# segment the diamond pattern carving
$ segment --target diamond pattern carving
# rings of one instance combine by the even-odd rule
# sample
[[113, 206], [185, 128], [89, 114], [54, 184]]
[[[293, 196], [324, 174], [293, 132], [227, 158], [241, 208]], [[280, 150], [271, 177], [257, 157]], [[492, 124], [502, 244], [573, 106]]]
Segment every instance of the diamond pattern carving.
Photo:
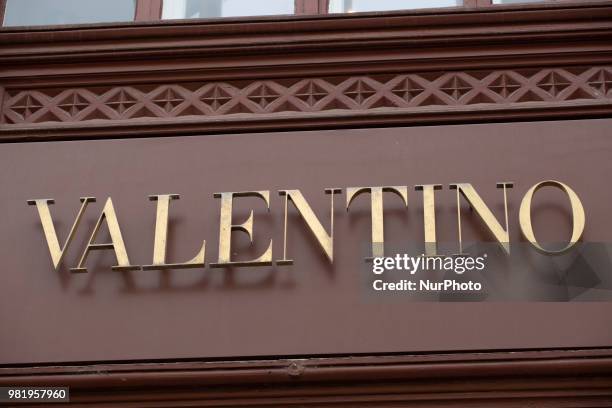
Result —
[[205, 104], [213, 111], [217, 111], [228, 102], [232, 99], [232, 94], [227, 90], [227, 85], [214, 84], [213, 86], [203, 92], [199, 99]]
[[274, 101], [279, 98], [280, 94], [278, 94], [273, 90], [267, 84], [263, 83], [263, 84], [256, 86], [254, 91], [247, 96], [248, 99], [254, 102], [262, 108], [264, 109], [268, 107]]
[[603, 69], [599, 69], [589, 78], [588, 85], [599, 92], [601, 95], [606, 96], [610, 95], [612, 88], [612, 72], [609, 70]]
[[326, 90], [319, 85], [313, 80], [308, 80], [304, 85], [300, 87], [294, 95], [301, 100], [311, 107], [312, 107], [324, 98], [329, 94]]
[[18, 114], [24, 120], [22, 121], [27, 121], [32, 115], [41, 109], [44, 106], [36, 100], [31, 94], [27, 93], [20, 96], [12, 107], [12, 110]]
[[168, 113], [172, 112], [175, 108], [181, 104], [184, 100], [172, 87], [168, 87], [163, 90], [153, 99], [153, 103], [161, 108]]
[[517, 90], [521, 88], [521, 84], [506, 73], [501, 73], [489, 86], [488, 84], [488, 89], [494, 92], [498, 95], [505, 99], [511, 95]]
[[421, 86], [413, 80], [409, 78], [404, 78], [401, 82], [392, 89], [392, 93], [403, 99], [408, 102], [412, 100], [426, 90]]
[[571, 85], [565, 78], [558, 73], [553, 71], [549, 74], [545, 76], [543, 80], [538, 83], [539, 87], [547, 92], [554, 97], [557, 97], [560, 93]]
[[109, 106], [112, 110], [117, 112], [121, 116], [130, 108], [137, 104], [137, 100], [128, 94], [124, 88], [118, 88], [112, 93], [105, 103], [105, 105]]
[[430, 107], [481, 105], [500, 105], [500, 110], [511, 104], [532, 103], [559, 104], [592, 100], [612, 99], [612, 66], [579, 67], [478, 71], [433, 72], [324, 77], [317, 78], [213, 82], [160, 84], [137, 84], [107, 88], [94, 87], [90, 88], [20, 89], [7, 88], [2, 102], [1, 123], [5, 125], [28, 123], [77, 122], [91, 120], [104, 120], [121, 121], [140, 118], [158, 118], [193, 116], [215, 116], [236, 114], [269, 115], [290, 111], [296, 114], [334, 110], [366, 110], [383, 108], [391, 110], [417, 110]]
[[454, 74], [449, 80], [445, 82], [443, 86], [440, 89], [447, 94], [457, 101], [466, 94], [474, 88], [458, 75]]
[[350, 82], [353, 82], [348, 87], [343, 93], [349, 98], [358, 104], [362, 105], [364, 101], [373, 95], [376, 94], [376, 90], [371, 86], [367, 84], [362, 78]]
[[89, 101], [82, 96], [76, 91], [72, 91], [66, 98], [57, 105], [58, 107], [73, 117], [86, 108], [90, 105]]

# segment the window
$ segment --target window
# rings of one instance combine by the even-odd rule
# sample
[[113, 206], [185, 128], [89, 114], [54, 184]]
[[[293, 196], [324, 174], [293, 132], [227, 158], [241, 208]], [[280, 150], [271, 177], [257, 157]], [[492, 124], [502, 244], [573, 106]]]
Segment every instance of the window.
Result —
[[158, 21], [162, 19], [189, 19], [302, 14], [311, 15], [334, 13], [346, 13], [450, 7], [489, 7], [499, 5], [518, 5], [528, 3], [538, 3], [568, 1], [573, 0], [260, 0], [83, 0], [0, 0], [0, 21], [4, 27], [21, 26], [76, 24], [139, 21]]
[[270, 0], [266, 1], [240, 0], [165, 0], [163, 4], [162, 19], [206, 18], [246, 16], [269, 15], [281, 15], [294, 14], [295, 0]]
[[463, 4], [463, 0], [329, 0], [329, 13], [346, 13], [355, 12], [378, 11], [430, 8], [460, 6]]
[[508, 4], [527, 3], [531, 3], [542, 2], [542, 0], [493, 0], [492, 3], [495, 4]]
[[134, 20], [136, 5], [136, 0], [10, 0], [6, 0], [3, 26], [21, 26], [44, 25], [73, 24], [130, 21]]

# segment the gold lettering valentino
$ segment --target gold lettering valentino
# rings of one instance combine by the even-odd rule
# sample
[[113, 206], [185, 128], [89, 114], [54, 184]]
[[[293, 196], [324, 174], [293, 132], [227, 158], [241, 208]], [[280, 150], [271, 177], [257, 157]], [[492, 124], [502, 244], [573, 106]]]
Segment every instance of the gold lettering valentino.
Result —
[[438, 190], [442, 189], [442, 185], [438, 184], [429, 184], [427, 185], [419, 185], [415, 186], [415, 190], [419, 191], [419, 190], [423, 191], [423, 215], [424, 227], [425, 249], [425, 256], [437, 256], [436, 220], [435, 215], [435, 190]]
[[[585, 227], [585, 211], [577, 194], [567, 185], [559, 181], [547, 180], [533, 185], [522, 198], [519, 211], [519, 221], [522, 234], [533, 247], [546, 254], [560, 254], [572, 248], [582, 237]], [[202, 240], [200, 248], [191, 260], [181, 263], [167, 263], [168, 230], [170, 215], [170, 203], [180, 198], [179, 194], [161, 194], [149, 196], [150, 201], [157, 201], [152, 264], [140, 265], [131, 265], [112, 199], [108, 197], [75, 268], [69, 268], [73, 272], [87, 272], [86, 262], [91, 252], [98, 250], [113, 250], [118, 265], [111, 266], [113, 270], [155, 270], [197, 268], [205, 267], [206, 240]], [[264, 201], [266, 211], [270, 211], [270, 190], [257, 191], [229, 192], [214, 193], [214, 197], [220, 199], [218, 260], [210, 267], [264, 266], [273, 264], [273, 241], [270, 237], [267, 247], [260, 256], [247, 261], [233, 259], [231, 246], [232, 232], [239, 231], [246, 233], [252, 245], [254, 226], [254, 211], [250, 210], [249, 216], [242, 223], [233, 224], [233, 210], [234, 198], [252, 197]], [[543, 187], [552, 187], [562, 190], [570, 201], [572, 217], [572, 233], [567, 245], [560, 250], [547, 249], [536, 239], [531, 218], [531, 207], [534, 194]], [[284, 221], [282, 258], [275, 261], [276, 265], [288, 265], [294, 263], [287, 255], [287, 238], [289, 201], [303, 220], [306, 227], [314, 237], [320, 249], [330, 263], [334, 263], [334, 195], [342, 192], [341, 188], [331, 188], [323, 190], [330, 195], [329, 208], [329, 229], [325, 228], [313, 209], [299, 189], [289, 189], [277, 191], [284, 200]], [[508, 190], [514, 186], [509, 181], [496, 184], [503, 192], [505, 227], [500, 223], [470, 182], [450, 184], [448, 188], [456, 190], [456, 203], [459, 253], [462, 254], [461, 195], [475, 212], [490, 234], [506, 254], [510, 254], [510, 236], [508, 214]], [[346, 187], [346, 211], [360, 194], [370, 194], [371, 230], [371, 250], [373, 258], [384, 256], [384, 193], [393, 193], [401, 198], [403, 206], [408, 207], [408, 186]], [[54, 269], [58, 270], [75, 236], [89, 203], [96, 202], [95, 197], [82, 197], [80, 207], [64, 243], [60, 244], [49, 206], [54, 203], [54, 199], [43, 199], [27, 200], [28, 204], [36, 206]], [[423, 206], [424, 256], [429, 257], [438, 256], [438, 240], [436, 232], [436, 209], [435, 192], [442, 189], [441, 184], [422, 184], [414, 187], [423, 194]], [[106, 222], [111, 242], [96, 243], [101, 227]]]
[[284, 196], [284, 228], [283, 251], [283, 258], [275, 262], [278, 264], [292, 264], [293, 260], [287, 259], [286, 249], [287, 237], [287, 225], [288, 201], [292, 202], [310, 230], [315, 237], [318, 243], [330, 262], [333, 262], [333, 236], [334, 214], [334, 204], [333, 195], [341, 192], [341, 189], [326, 189], [325, 192], [330, 195], [330, 233], [328, 234], [315, 214], [312, 209], [299, 190], [283, 190], [279, 191], [279, 195]]
[[66, 251], [72, 240], [80, 222], [83, 216], [88, 203], [97, 201], [94, 197], [82, 197], [80, 200], [82, 204], [65, 242], [64, 246], [60, 248], [59, 242], [49, 209], [49, 204], [54, 204], [54, 199], [45, 199], [29, 200], [26, 202], [30, 205], [36, 205], [39, 215], [52, 260], [53, 265], [55, 270], [57, 270], [61, 262]]
[[[544, 253], [555, 254], [560, 254], [566, 252], [579, 241], [583, 233], [585, 226], [585, 214], [584, 209], [580, 200], [576, 193], [568, 186], [560, 181], [548, 180], [539, 183], [530, 188], [524, 197], [521, 203], [519, 213], [519, 218], [521, 230], [526, 239], [536, 248]], [[573, 227], [572, 225], [572, 234], [568, 245], [563, 249], [556, 251], [544, 249], [537, 241], [533, 229], [531, 219], [531, 205], [533, 197], [536, 191], [546, 186], [558, 188], [565, 192], [569, 199], [571, 206]]]
[[457, 212], [458, 230], [459, 252], [461, 255], [462, 251], [461, 216], [460, 207], [460, 195], [461, 193], [470, 205], [476, 212], [497, 241], [506, 253], [510, 254], [510, 246], [508, 222], [507, 200], [506, 189], [512, 187], [512, 183], [497, 183], [498, 188], [503, 188], [504, 192], [505, 224], [505, 229], [501, 226], [491, 211], [471, 184], [467, 183], [459, 183], [455, 184], [451, 184], [449, 188], [457, 190]]
[[143, 265], [142, 270], [152, 270], [175, 269], [204, 267], [205, 263], [205, 251], [206, 241], [203, 241], [201, 248], [194, 258], [184, 263], [180, 263], [166, 264], [167, 237], [169, 213], [169, 205], [171, 200], [179, 199], [181, 195], [175, 194], [167, 194], [163, 195], [153, 195], [148, 197], [152, 201], [157, 201], [157, 207], [154, 244], [153, 263], [150, 265]]
[[246, 192], [231, 192], [215, 193], [213, 197], [221, 199], [221, 208], [219, 238], [219, 247], [218, 262], [210, 265], [214, 267], [243, 266], [260, 266], [272, 264], [272, 241], [271, 239], [266, 251], [259, 258], [249, 261], [231, 261], [231, 232], [237, 230], [246, 232], [252, 244], [253, 240], [253, 209], [246, 221], [241, 224], [232, 224], [232, 215], [233, 201], [234, 197], [252, 197], [261, 198], [265, 202], [268, 212], [270, 208], [269, 197], [269, 191], [248, 191]]
[[[85, 263], [90, 252], [94, 250], [114, 250], [118, 265], [110, 267], [114, 270], [124, 271], [140, 269], [139, 266], [130, 265], [130, 263], [121, 232], [112, 200], [109, 196], [101, 213], [96, 223], [85, 250], [80, 259], [76, 268], [71, 268], [71, 272], [88, 272]], [[106, 221], [111, 240], [111, 243], [96, 243], [94, 242], [104, 221]]]
[[348, 212], [349, 206], [356, 197], [363, 193], [370, 193], [371, 209], [372, 257], [380, 257], [384, 256], [384, 227], [383, 192], [393, 192], [402, 199], [407, 208], [408, 202], [407, 186], [381, 186], [377, 187], [347, 187], [346, 208]]

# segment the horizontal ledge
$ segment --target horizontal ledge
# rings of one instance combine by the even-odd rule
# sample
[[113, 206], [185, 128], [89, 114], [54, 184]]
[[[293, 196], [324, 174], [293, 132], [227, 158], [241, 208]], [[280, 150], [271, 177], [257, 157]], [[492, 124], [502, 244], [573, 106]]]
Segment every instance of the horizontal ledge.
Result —
[[262, 54], [261, 45], [272, 49], [284, 49], [292, 54], [314, 47], [322, 48], [359, 47], [359, 40], [365, 37], [377, 38], [376, 44], [400, 40], [417, 45], [438, 42], [442, 46], [450, 41], [478, 41], [491, 42], [509, 35], [535, 41], [537, 36], [567, 36], [587, 34], [592, 38], [599, 36], [607, 39], [612, 29], [612, 1], [581, 4], [565, 2], [531, 5], [472, 8], [446, 10], [406, 11], [318, 16], [283, 16], [260, 18], [213, 20], [164, 21], [161, 22], [60, 27], [0, 28], [0, 57], [4, 63], [22, 61], [27, 62], [29, 58], [88, 58], [117, 58], [127, 54], [144, 57], [166, 53], [173, 58], [194, 51], [226, 52], [239, 50], [243, 53]]
[[227, 385], [241, 385], [262, 383], [271, 384], [300, 381], [304, 383], [340, 381], [344, 382], [379, 381], [412, 381], [466, 379], [485, 378], [492, 381], [496, 378], [518, 379], [528, 382], [533, 378], [551, 378], [588, 376], [609, 378], [605, 383], [612, 387], [612, 348], [579, 350], [503, 351], [496, 352], [437, 354], [373, 356], [295, 358], [280, 358], [264, 360], [222, 361], [161, 362], [139, 363], [130, 362], [107, 364], [86, 363], [79, 365], [37, 367], [33, 366], [0, 368], [0, 386], [17, 386], [34, 385], [57, 386], [68, 384], [75, 388], [164, 386]]
[[[286, 67], [298, 64], [317, 64], [316, 59], [326, 58], [341, 63], [364, 60], [373, 60], [389, 52], [402, 52], [406, 61], [417, 61], [421, 58], [446, 59], [445, 53], [457, 54], [462, 58], [473, 58], [481, 60], [486, 66], [486, 58], [507, 57], [562, 56], [567, 53], [609, 53], [612, 40], [612, 22], [603, 27], [593, 27], [577, 30], [566, 27], [557, 31], [527, 31], [523, 28], [515, 27], [509, 32], [504, 32], [500, 27], [474, 28], [465, 33], [449, 30], [434, 36], [422, 36], [417, 33], [390, 33], [386, 36], [379, 32], [362, 30], [358, 33], [347, 35], [340, 34], [296, 41], [274, 37], [257, 38], [253, 37], [240, 41], [206, 41], [188, 39], [171, 43], [155, 42], [127, 45], [119, 42], [103, 45], [71, 44], [55, 50], [46, 43], [32, 48], [20, 48], [15, 52], [0, 53], [3, 65], [0, 69], [0, 77], [20, 76], [19, 69], [34, 69], [37, 75], [61, 75], [57, 70], [73, 71], [75, 67], [65, 67], [60, 64], [75, 63], [80, 68], [87, 70], [94, 64], [107, 63], [97, 69], [100, 74], [106, 69], [113, 69], [120, 72], [159, 70], [180, 70], [184, 67], [194, 65], [224, 67], [238, 68], [246, 63], [255, 66], [269, 64]], [[42, 63], [59, 65], [42, 66]], [[16, 71], [11, 65], [20, 66]], [[435, 56], [427, 58], [427, 52]], [[133, 62], [140, 61], [140, 65]]]
[[450, 23], [471, 21], [474, 17], [481, 21], [488, 18], [494, 21], [507, 21], [513, 18], [536, 20], [541, 19], [553, 21], [559, 12], [571, 12], [574, 20], [603, 19], [610, 18], [600, 14], [601, 10], [612, 6], [612, 0], [566, 1], [560, 2], [543, 2], [534, 4], [506, 5], [496, 5], [492, 7], [450, 7], [347, 13], [336, 13], [321, 15], [304, 14], [300, 15], [283, 15], [230, 17], [207, 19], [185, 19], [142, 22], [125, 22], [86, 24], [10, 27], [0, 27], [0, 39], [11, 35], [18, 36], [25, 42], [36, 41], [49, 33], [82, 36], [87, 32], [93, 38], [99, 39], [104, 37], [125, 38], [125, 34], [132, 34], [128, 37], [138, 37], [140, 30], [172, 30], [171, 35], [176, 36], [189, 32], [200, 33], [207, 27], [206, 33], [211, 34], [222, 32], [253, 30], [266, 31], [268, 24], [286, 24], [292, 31], [301, 28], [308, 28], [307, 24], [314, 22], [322, 25], [315, 28], [337, 29], [354, 24], [365, 26], [406, 26], [417, 26], [424, 21], [431, 22], [430, 18], [444, 20], [447, 25], [449, 17], [455, 20]]
[[608, 42], [571, 42], [562, 40], [548, 45], [515, 44], [511, 47], [501, 47], [497, 44], [478, 44], [467, 49], [445, 48], [424, 48], [407, 52], [405, 48], [361, 47], [360, 51], [330, 53], [317, 51], [302, 53], [298, 55], [279, 54], [259, 56], [204, 58], [200, 55], [185, 59], [167, 60], [158, 59], [138, 64], [105, 64], [98, 61], [99, 54], [87, 64], [67, 64], [61, 67], [51, 64], [19, 65], [0, 67], [0, 84], [7, 91], [23, 89], [40, 89], [59, 87], [77, 87], [133, 85], [138, 84], [179, 84], [187, 82], [224, 81], [274, 80], [279, 78], [334, 77], [350, 75], [382, 75], [398, 73], [404, 74], [443, 71], [500, 69], [504, 70], [542, 68], [533, 63], [544, 58], [548, 67], [610, 65], [612, 61], [612, 30]]

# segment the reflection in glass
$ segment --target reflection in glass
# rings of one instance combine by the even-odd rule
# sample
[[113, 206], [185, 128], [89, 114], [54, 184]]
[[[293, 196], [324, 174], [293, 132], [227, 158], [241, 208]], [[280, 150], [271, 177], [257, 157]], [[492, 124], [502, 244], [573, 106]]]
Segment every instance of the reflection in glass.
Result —
[[329, 13], [348, 13], [355, 12], [382, 11], [411, 9], [462, 6], [463, 0], [329, 0]]
[[167, 0], [163, 1], [162, 19], [210, 18], [223, 17], [251, 16], [266, 15], [279, 15], [294, 14], [294, 0], [268, 0], [264, 1], [246, 0]]
[[3, 26], [57, 25], [66, 24], [74, 24], [134, 21], [136, 0], [11, 0], [7, 0]]

